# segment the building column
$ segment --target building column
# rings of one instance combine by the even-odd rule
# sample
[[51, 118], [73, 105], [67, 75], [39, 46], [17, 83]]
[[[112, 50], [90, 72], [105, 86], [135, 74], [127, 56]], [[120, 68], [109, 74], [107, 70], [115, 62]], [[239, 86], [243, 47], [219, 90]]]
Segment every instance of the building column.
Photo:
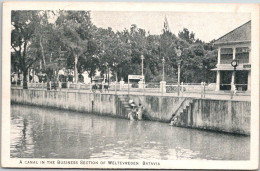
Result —
[[118, 83], [120, 84], [120, 88], [118, 89], [123, 90], [124, 86], [124, 84], [125, 84], [123, 80], [122, 80]]
[[145, 88], [145, 82], [142, 80], [141, 79], [138, 83], [138, 88], [143, 89]]
[[218, 47], [218, 61], [217, 65], [221, 64], [220, 63], [221, 57], [221, 49], [222, 48]]
[[249, 47], [249, 64], [251, 64], [251, 47]]
[[[248, 71], [248, 80], [247, 91], [251, 91], [251, 71], [252, 70]], [[251, 47], [249, 47], [249, 64], [251, 64]]]
[[234, 91], [236, 90], [235, 81], [235, 71], [232, 72], [231, 86], [231, 90]]
[[236, 47], [231, 48], [233, 49], [233, 61], [235, 59], [236, 51]]
[[[235, 81], [235, 71], [232, 72], [231, 86], [231, 90], [234, 91], [236, 90]], [[231, 48], [233, 49], [233, 61], [235, 59], [236, 51], [236, 47]]]
[[160, 84], [160, 92], [165, 93], [166, 93], [166, 81], [161, 81]]
[[247, 91], [251, 91], [251, 71], [248, 71], [248, 80]]
[[216, 87], [215, 91], [219, 91], [220, 89], [220, 71], [217, 71], [216, 82]]

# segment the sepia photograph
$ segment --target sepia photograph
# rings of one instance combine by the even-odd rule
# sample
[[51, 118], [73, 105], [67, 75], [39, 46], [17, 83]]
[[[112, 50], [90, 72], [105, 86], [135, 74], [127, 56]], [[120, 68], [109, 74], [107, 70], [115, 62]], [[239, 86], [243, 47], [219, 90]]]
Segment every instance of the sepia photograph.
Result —
[[259, 117], [259, 6], [255, 4], [206, 4], [146, 3], [90, 3], [59, 3], [27, 2], [23, 7], [20, 2], [3, 3], [3, 16], [2, 95], [2, 167], [45, 168], [92, 168], [179, 169], [258, 169]]

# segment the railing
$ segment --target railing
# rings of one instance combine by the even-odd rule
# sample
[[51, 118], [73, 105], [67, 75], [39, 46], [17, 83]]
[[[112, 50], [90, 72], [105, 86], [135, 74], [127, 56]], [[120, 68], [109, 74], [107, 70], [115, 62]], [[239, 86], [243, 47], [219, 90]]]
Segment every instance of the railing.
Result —
[[145, 92], [150, 93], [148, 92], [155, 93], [160, 93], [161, 92], [160, 87], [160, 83], [146, 83], [143, 90], [144, 94]]
[[[136, 86], [131, 86], [134, 84], [127, 84], [117, 83], [113, 82], [108, 85], [108, 83], [103, 84], [99, 84], [69, 83], [71, 82], [65, 83], [52, 83], [54, 82], [46, 83], [28, 83], [28, 89], [40, 89], [62, 91], [75, 91], [95, 93], [110, 93], [115, 94], [119, 93], [124, 94], [141, 94], [148, 95], [171, 96], [191, 97], [204, 98], [209, 98], [213, 97], [222, 98], [222, 96], [233, 98], [237, 94], [241, 95], [250, 96], [250, 92], [247, 92], [248, 86], [247, 84], [236, 84], [234, 90], [234, 86], [230, 84], [219, 84], [220, 91], [216, 91], [216, 83], [182, 83], [179, 85], [176, 83], [166, 83], [168, 84], [152, 83], [139, 84]], [[19, 85], [12, 84], [12, 87], [18, 87], [23, 88]]]
[[27, 84], [28, 88], [47, 88], [47, 83], [42, 83], [44, 82], [40, 83], [29, 83]]
[[242, 64], [249, 63], [249, 59], [247, 58], [243, 58], [239, 59], [241, 58], [237, 58], [235, 59], [239, 60], [239, 64]]
[[231, 64], [232, 60], [233, 59], [221, 59], [220, 62], [220, 64]]
[[145, 86], [145, 88], [160, 88], [160, 83], [146, 83]]
[[[236, 91], [240, 92], [241, 91], [247, 91], [248, 87], [248, 84], [235, 84]], [[220, 84], [220, 90], [225, 90], [223, 91], [227, 90], [232, 89], [232, 84]]]
[[[249, 58], [244, 58], [238, 57], [235, 59], [239, 60], [239, 64], [249, 63]], [[220, 62], [220, 64], [231, 64], [231, 63], [233, 59], [221, 59]]]
[[[246, 91], [248, 90], [248, 85], [246, 84], [234, 84], [236, 85], [230, 84], [220, 84], [220, 90], [216, 92], [216, 84], [214, 83], [207, 83], [204, 82], [200, 83], [181, 83], [180, 85], [176, 84], [167, 84], [166, 87], [166, 93], [171, 94], [178, 94], [178, 96], [194, 96], [204, 98], [208, 97], [209, 98], [213, 97], [216, 98], [216, 96], [229, 96], [230, 94], [230, 98], [233, 99], [234, 95], [241, 95], [250, 96], [250, 91]], [[249, 98], [246, 99], [250, 100]]]

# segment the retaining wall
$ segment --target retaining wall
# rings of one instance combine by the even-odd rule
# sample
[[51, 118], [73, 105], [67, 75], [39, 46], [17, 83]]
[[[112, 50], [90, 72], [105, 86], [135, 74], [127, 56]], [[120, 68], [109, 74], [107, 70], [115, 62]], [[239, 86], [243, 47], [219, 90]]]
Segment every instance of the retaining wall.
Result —
[[47, 107], [51, 107], [76, 111], [96, 114], [114, 116], [122, 118], [127, 118], [127, 114], [124, 111], [123, 107], [118, 99], [118, 97], [110, 94], [98, 94], [75, 92], [57, 91], [35, 90], [25, 89], [27, 90], [19, 89], [11, 89], [11, 101], [14, 103], [42, 106]]
[[[189, 107], [187, 111], [181, 115], [178, 125], [184, 127], [196, 128], [242, 134], [250, 135], [250, 123], [251, 103], [246, 101], [217, 100], [203, 99], [193, 99], [193, 103]], [[117, 95], [113, 94], [98, 94], [75, 92], [56, 91], [36, 90], [11, 89], [11, 100], [13, 103], [17, 103], [49, 107], [72, 110], [82, 112], [118, 117], [123, 118], [127, 118], [127, 114]], [[134, 100], [136, 104], [141, 103], [145, 108], [145, 115], [151, 120], [161, 121], [169, 123], [172, 116], [178, 109], [185, 99], [184, 97], [178, 97], [142, 95], [130, 95], [130, 98]]]
[[[233, 133], [243, 134], [250, 135], [251, 102], [247, 101], [222, 100], [202, 99], [197, 99], [193, 98], [193, 103], [188, 107], [186, 112], [181, 115], [176, 125], [183, 127], [197, 128], [202, 129]], [[152, 120], [155, 120], [169, 122], [173, 114], [177, 111], [181, 104], [185, 99], [184, 97], [171, 97], [149, 96], [133, 95], [129, 95], [137, 104], [140, 103], [145, 107], [147, 116]]]
[[179, 123], [176, 124], [180, 125], [178, 126], [204, 129], [218, 131], [241, 134], [250, 135], [251, 103], [247, 101], [242, 101], [220, 100], [210, 100], [194, 99], [193, 102], [186, 112], [183, 113]]

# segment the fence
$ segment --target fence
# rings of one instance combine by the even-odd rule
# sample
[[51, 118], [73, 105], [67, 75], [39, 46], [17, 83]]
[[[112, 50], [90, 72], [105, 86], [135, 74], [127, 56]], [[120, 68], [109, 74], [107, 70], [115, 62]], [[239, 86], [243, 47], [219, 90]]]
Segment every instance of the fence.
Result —
[[[236, 90], [233, 89], [231, 84], [220, 84], [219, 88], [222, 91], [216, 91], [216, 83], [182, 83], [179, 85], [175, 83], [169, 83], [165, 84], [157, 83], [147, 83], [139, 85], [133, 84], [117, 83], [113, 82], [109, 84], [108, 83], [102, 84], [87, 84], [77, 83], [79, 84], [69, 82], [65, 83], [60, 83], [62, 82], [56, 83], [51, 82], [49, 83], [45, 83], [28, 83], [28, 88], [33, 89], [43, 89], [52, 90], [69, 91], [67, 90], [76, 91], [85, 91], [95, 93], [113, 93], [118, 94], [116, 93], [127, 94], [144, 94], [149, 95], [149, 94], [165, 96], [173, 96], [192, 97], [203, 98], [215, 96], [228, 95], [232, 99], [236, 95], [245, 95], [250, 96], [250, 93], [246, 91], [248, 84], [236, 84]], [[15, 85], [18, 86], [20, 85]]]

